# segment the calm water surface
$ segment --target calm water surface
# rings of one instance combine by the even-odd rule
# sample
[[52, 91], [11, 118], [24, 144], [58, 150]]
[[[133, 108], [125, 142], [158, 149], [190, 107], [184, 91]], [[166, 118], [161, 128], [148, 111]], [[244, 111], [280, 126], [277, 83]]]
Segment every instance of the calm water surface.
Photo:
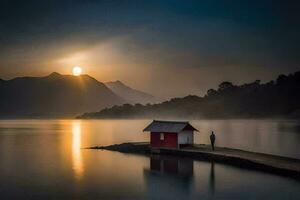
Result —
[[[86, 150], [80, 148], [95, 145], [105, 145], [133, 141], [149, 141], [149, 135], [140, 131], [151, 121], [145, 120], [91, 120], [87, 121], [73, 120], [1, 120], [0, 125], [0, 199], [124, 199], [300, 199], [300, 182], [291, 179], [214, 163], [196, 161], [174, 157], [153, 156], [149, 157], [132, 155], [106, 151]], [[217, 137], [217, 145], [244, 149], [300, 158], [300, 125], [299, 121], [283, 120], [200, 120], [191, 122], [200, 131], [195, 137], [196, 143], [208, 143], [208, 137], [211, 130], [215, 130]]]

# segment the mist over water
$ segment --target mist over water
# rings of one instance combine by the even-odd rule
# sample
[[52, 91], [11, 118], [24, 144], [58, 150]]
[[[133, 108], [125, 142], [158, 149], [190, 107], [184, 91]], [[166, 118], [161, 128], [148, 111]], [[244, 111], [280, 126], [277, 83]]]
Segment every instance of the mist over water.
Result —
[[[2, 120], [0, 124], [0, 199], [120, 199], [242, 199], [296, 199], [300, 194], [300, 182], [286, 178], [254, 171], [208, 162], [203, 162], [167, 156], [141, 156], [105, 151], [90, 150], [81, 148], [96, 145], [106, 145], [134, 141], [149, 141], [149, 134], [141, 131], [151, 120]], [[210, 131], [214, 130], [217, 137], [217, 145], [244, 149], [300, 158], [297, 148], [300, 142], [299, 122], [291, 120], [199, 120], [190, 122], [201, 132], [195, 134], [195, 143], [208, 143]]]

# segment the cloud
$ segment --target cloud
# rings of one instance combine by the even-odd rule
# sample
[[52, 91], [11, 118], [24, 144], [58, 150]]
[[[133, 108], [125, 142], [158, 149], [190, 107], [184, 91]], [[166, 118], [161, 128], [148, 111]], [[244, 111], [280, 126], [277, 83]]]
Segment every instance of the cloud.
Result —
[[[300, 68], [299, 51], [299, 15], [297, 11], [298, 3], [275, 1], [197, 1], [86, 1], [36, 1], [32, 0], [24, 1], [12, 1], [0, 1], [0, 71], [2, 77], [9, 78], [19, 75], [42, 75], [56, 71], [63, 73], [69, 73], [74, 65], [82, 65], [86, 72], [102, 81], [120, 79], [134, 87], [162, 96], [170, 96], [183, 95], [191, 93], [202, 94], [210, 87], [214, 87], [220, 82], [226, 79], [238, 82], [243, 82], [257, 79], [268, 80], [281, 73], [295, 71]], [[163, 85], [165, 90], [158, 89]]]

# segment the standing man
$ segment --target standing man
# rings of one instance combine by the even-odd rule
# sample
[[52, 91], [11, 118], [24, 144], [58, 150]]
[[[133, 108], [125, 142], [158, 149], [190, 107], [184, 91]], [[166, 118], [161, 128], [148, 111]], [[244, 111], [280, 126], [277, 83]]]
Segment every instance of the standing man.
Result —
[[214, 146], [216, 138], [214, 133], [213, 130], [210, 136], [210, 139], [213, 152], [214, 150]]

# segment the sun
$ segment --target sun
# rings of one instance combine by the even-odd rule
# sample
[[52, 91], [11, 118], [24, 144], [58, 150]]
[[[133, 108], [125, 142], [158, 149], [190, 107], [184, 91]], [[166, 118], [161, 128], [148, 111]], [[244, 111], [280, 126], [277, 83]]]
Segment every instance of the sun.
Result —
[[72, 72], [74, 76], [80, 76], [82, 72], [82, 68], [78, 66], [74, 66], [76, 67], [73, 67]]

